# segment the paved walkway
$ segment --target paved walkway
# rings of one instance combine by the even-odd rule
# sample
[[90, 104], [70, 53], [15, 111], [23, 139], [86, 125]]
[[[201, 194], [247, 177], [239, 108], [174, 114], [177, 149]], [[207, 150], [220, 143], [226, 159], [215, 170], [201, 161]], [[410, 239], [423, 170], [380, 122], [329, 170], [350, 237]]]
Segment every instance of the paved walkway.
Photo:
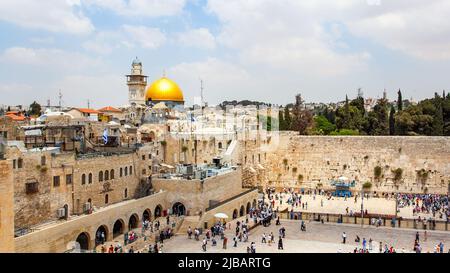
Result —
[[[308, 203], [307, 209], [304, 209], [300, 206], [294, 207], [294, 211], [298, 212], [301, 211], [315, 213], [346, 214], [346, 207], [349, 211], [357, 212], [361, 212], [361, 197], [357, 198], [357, 202], [355, 202], [355, 198], [351, 197], [346, 199], [342, 197], [333, 197], [328, 201], [328, 197], [320, 195], [306, 195], [302, 195], [302, 203]], [[363, 206], [365, 211], [367, 209], [368, 213], [391, 215], [395, 215], [395, 199], [389, 198], [390, 199], [383, 198], [371, 197], [368, 199], [364, 197]], [[427, 218], [433, 215], [427, 214], [422, 213], [414, 216], [412, 207], [405, 207], [403, 208], [399, 208], [398, 216], [405, 218], [416, 218], [420, 215], [422, 218], [426, 216]], [[287, 208], [291, 211], [292, 205], [287, 204], [290, 194], [282, 194], [282, 204], [280, 205], [279, 200], [275, 200], [275, 210], [277, 207], [281, 211]], [[269, 203], [269, 198], [265, 194], [265, 201]]]
[[[248, 247], [253, 240], [256, 244], [256, 253], [313, 253], [322, 252], [326, 253], [347, 252], [352, 252], [357, 247], [362, 247], [361, 243], [355, 243], [354, 239], [358, 234], [361, 239], [366, 238], [367, 242], [372, 237], [373, 252], [378, 252], [380, 240], [384, 244], [392, 245], [399, 252], [412, 252], [416, 230], [384, 228], [378, 228], [371, 226], [362, 227], [358, 225], [323, 224], [316, 222], [307, 222], [307, 232], [300, 232], [300, 221], [290, 220], [281, 220], [281, 226], [276, 226], [274, 222], [268, 227], [259, 226], [250, 231], [249, 243], [239, 243], [237, 248], [232, 247], [232, 241], [234, 228], [225, 232], [229, 239], [227, 250], [222, 250], [222, 241], [218, 238], [218, 245], [213, 248], [209, 242], [207, 248], [207, 253], [246, 253], [247, 245]], [[194, 253], [203, 252], [201, 248], [201, 241], [190, 240], [185, 236], [178, 235], [164, 242], [164, 252], [181, 252]], [[444, 244], [445, 252], [447, 252], [450, 246], [450, 232], [428, 231], [428, 239], [424, 241], [424, 232], [419, 230], [423, 252], [433, 252], [437, 244], [442, 241]], [[278, 234], [278, 230], [282, 226], [286, 227], [286, 237], [284, 240], [284, 250], [277, 250]], [[264, 233], [269, 234], [271, 231], [275, 236], [275, 244], [270, 245], [261, 243], [261, 235]], [[346, 231], [347, 237], [347, 244], [342, 244], [342, 232]]]

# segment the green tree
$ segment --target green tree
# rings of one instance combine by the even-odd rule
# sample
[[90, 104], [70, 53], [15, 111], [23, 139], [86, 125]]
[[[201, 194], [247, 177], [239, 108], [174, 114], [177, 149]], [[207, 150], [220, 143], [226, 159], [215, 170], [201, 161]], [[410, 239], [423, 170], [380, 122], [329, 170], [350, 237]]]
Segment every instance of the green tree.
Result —
[[292, 120], [290, 110], [288, 106], [286, 105], [284, 109], [284, 122], [285, 130], [291, 130], [292, 122]]
[[36, 116], [40, 116], [41, 112], [41, 105], [39, 104], [35, 101], [30, 105], [30, 108], [28, 112], [29, 115], [32, 116], [30, 115]]
[[283, 111], [279, 111], [278, 113], [279, 125], [279, 129], [280, 131], [285, 130], [286, 130], [285, 119], [284, 121]]
[[403, 103], [401, 90], [399, 88], [398, 94], [397, 105], [397, 109], [399, 112], [403, 110]]
[[320, 115], [314, 117], [314, 133], [321, 135], [328, 135], [337, 128], [336, 127], [336, 126], [329, 121], [325, 116]]
[[310, 110], [305, 109], [303, 104], [304, 102], [300, 94], [296, 94], [296, 100], [295, 104], [293, 108], [293, 117], [291, 127], [292, 130], [299, 132], [300, 135], [306, 135], [308, 131], [313, 124], [313, 116]]
[[389, 131], [390, 135], [394, 135], [395, 133], [395, 109], [393, 105], [392, 105], [390, 110], [389, 117]]
[[440, 96], [436, 93], [435, 92], [434, 104], [435, 108], [435, 112], [433, 116], [432, 129], [433, 127], [433, 135], [435, 135], [440, 136], [444, 134], [444, 123], [443, 114], [442, 101]]
[[373, 128], [372, 134], [375, 135], [388, 135], [389, 133], [388, 111], [388, 102], [386, 98], [383, 98], [378, 100], [373, 110], [374, 115], [373, 116], [373, 120], [374, 124], [372, 124], [372, 130]]

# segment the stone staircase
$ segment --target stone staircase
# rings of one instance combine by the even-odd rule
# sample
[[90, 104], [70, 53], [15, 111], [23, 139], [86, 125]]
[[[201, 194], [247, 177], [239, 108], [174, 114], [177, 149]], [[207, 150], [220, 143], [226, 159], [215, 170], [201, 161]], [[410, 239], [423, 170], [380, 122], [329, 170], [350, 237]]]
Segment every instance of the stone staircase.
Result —
[[187, 234], [187, 231], [189, 227], [190, 226], [192, 230], [200, 225], [200, 216], [185, 216], [176, 234]]

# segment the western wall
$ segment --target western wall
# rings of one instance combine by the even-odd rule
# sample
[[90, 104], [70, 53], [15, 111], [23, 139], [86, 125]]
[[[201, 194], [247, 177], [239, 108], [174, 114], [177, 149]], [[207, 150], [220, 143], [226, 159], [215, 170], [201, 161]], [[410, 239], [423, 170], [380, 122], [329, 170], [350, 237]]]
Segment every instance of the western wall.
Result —
[[439, 193], [448, 194], [450, 179], [450, 137], [412, 136], [301, 136], [294, 132], [280, 132], [278, 139], [274, 137], [266, 143], [256, 144], [243, 150], [244, 171], [243, 176], [244, 184], [258, 186], [331, 189], [330, 181], [343, 176], [356, 183], [354, 190], [360, 190], [364, 183], [370, 182], [370, 191], [393, 192]]

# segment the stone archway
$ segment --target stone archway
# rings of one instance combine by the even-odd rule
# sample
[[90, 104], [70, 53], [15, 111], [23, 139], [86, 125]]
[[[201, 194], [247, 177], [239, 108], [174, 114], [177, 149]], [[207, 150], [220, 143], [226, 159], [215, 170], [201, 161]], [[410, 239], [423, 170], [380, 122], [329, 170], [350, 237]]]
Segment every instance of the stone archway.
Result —
[[107, 240], [108, 242], [108, 229], [106, 225], [101, 225], [97, 230], [95, 234], [95, 245], [104, 244]]
[[246, 208], [246, 214], [249, 214], [250, 212], [251, 206], [250, 202], [248, 202]]
[[179, 216], [182, 215], [186, 215], [186, 209], [184, 205], [180, 202], [176, 202], [172, 207], [172, 213]]
[[134, 230], [132, 229], [138, 228], [139, 219], [137, 214], [132, 214], [129, 219], [128, 226], [129, 230]]
[[254, 208], [258, 207], [257, 206], [257, 202], [256, 199], [253, 199], [252, 206]]
[[162, 216], [162, 206], [160, 205], [158, 205], [155, 207], [154, 214], [155, 219]]
[[80, 250], [81, 252], [89, 250], [90, 246], [90, 237], [88, 233], [86, 232], [82, 232], [77, 236], [76, 241], [79, 245], [80, 246]]
[[240, 217], [244, 216], [245, 212], [245, 209], [243, 205], [240, 207], [239, 215]]
[[121, 219], [117, 219], [113, 226], [113, 238], [114, 238], [123, 234], [124, 232], [124, 226], [125, 228], [124, 221]]
[[151, 211], [150, 209], [146, 209], [143, 213], [142, 219], [143, 221], [147, 220], [150, 221], [151, 219]]
[[236, 219], [238, 216], [238, 211], [236, 208], [233, 212], [233, 214], [232, 219]]

